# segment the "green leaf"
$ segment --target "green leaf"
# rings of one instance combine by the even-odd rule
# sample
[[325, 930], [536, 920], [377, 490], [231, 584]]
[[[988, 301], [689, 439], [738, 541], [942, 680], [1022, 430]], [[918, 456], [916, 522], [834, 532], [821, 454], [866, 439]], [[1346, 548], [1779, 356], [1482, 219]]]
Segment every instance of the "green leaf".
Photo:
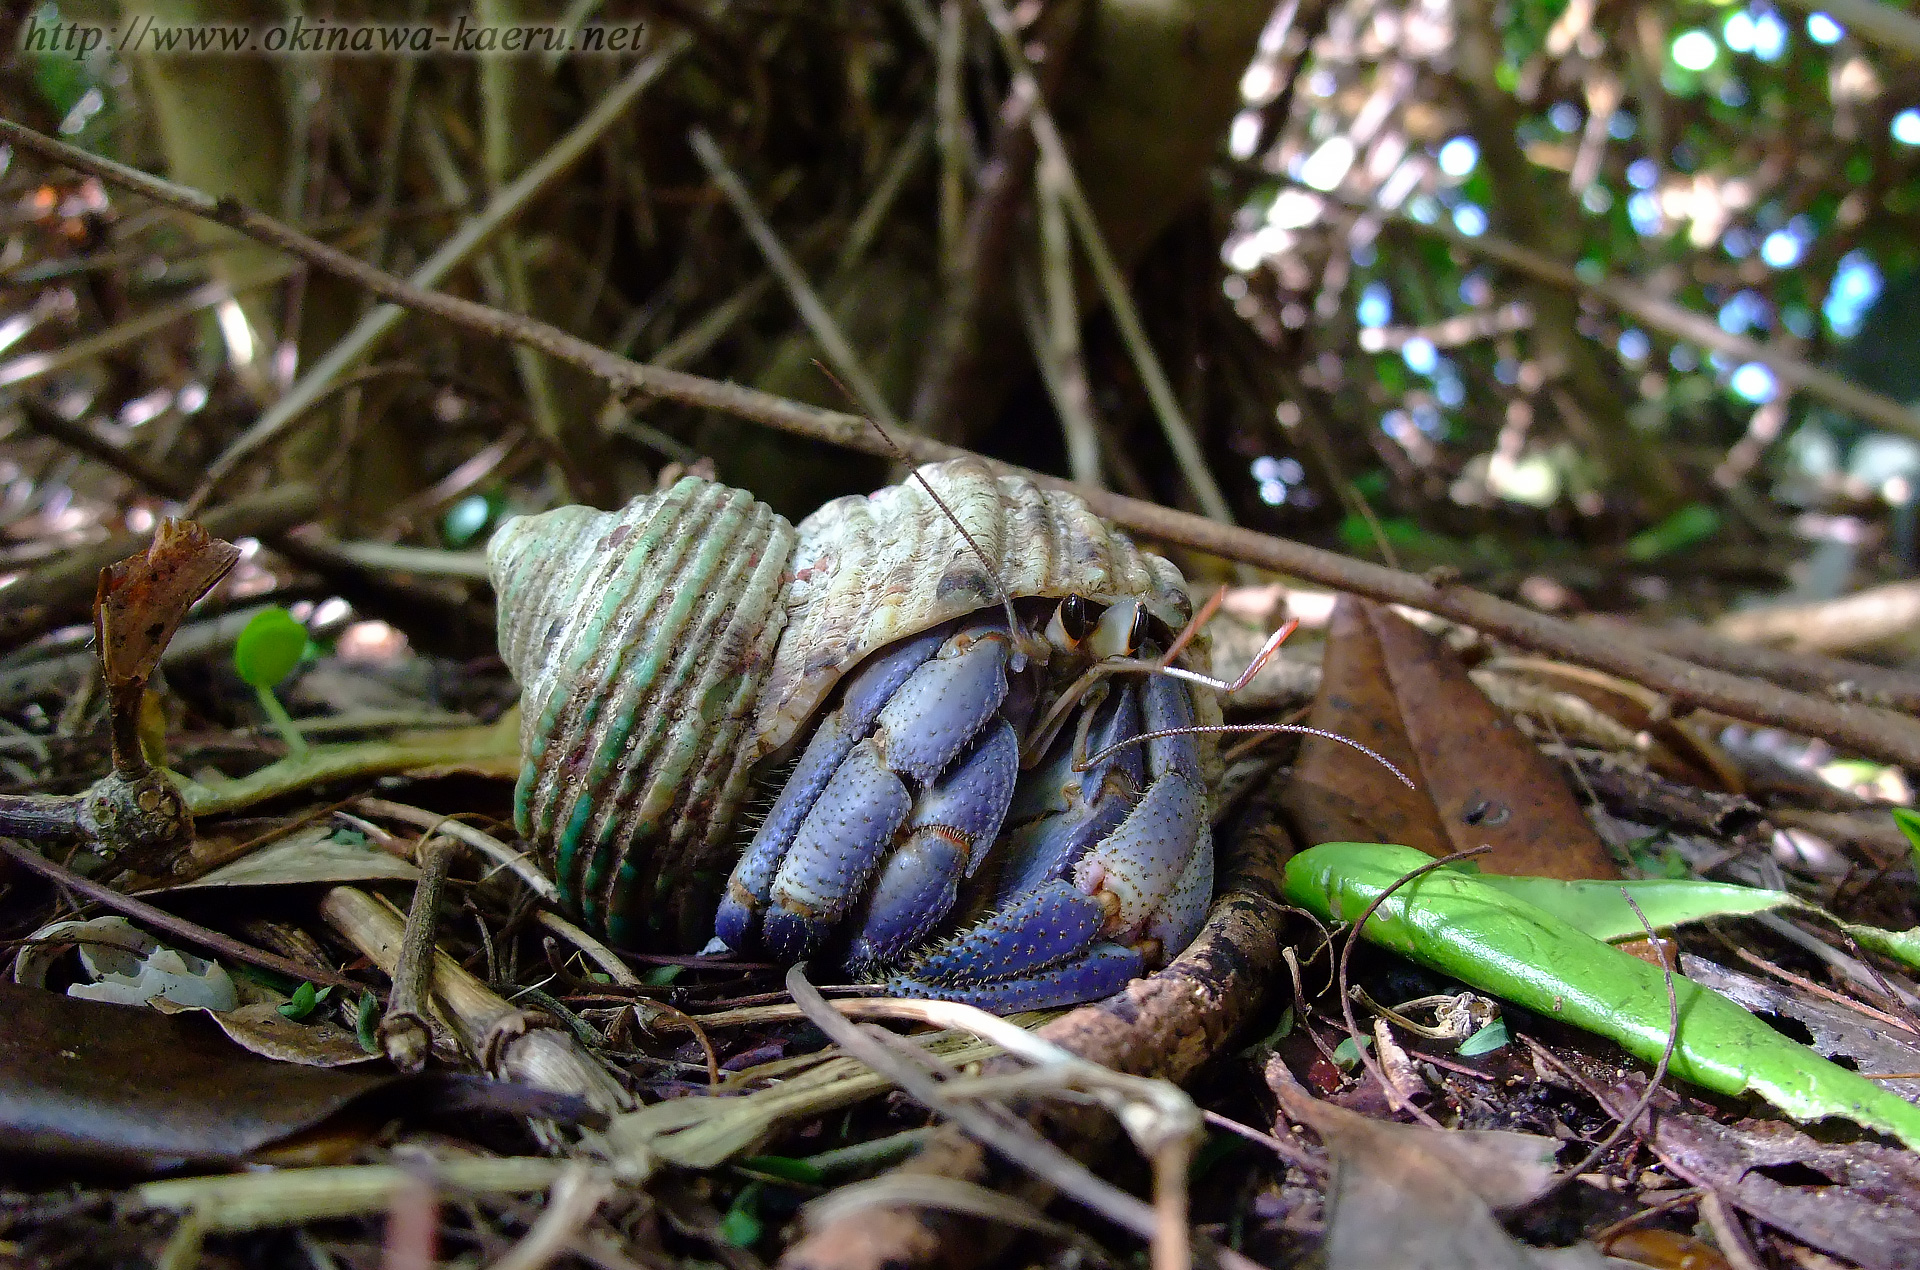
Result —
[[1643, 926], [1621, 893], [1624, 886], [1656, 930], [1714, 917], [1744, 915], [1800, 906], [1800, 901], [1785, 892], [1693, 879], [1646, 879], [1623, 882], [1567, 881], [1552, 878], [1481, 875], [1480, 881], [1515, 898], [1545, 910], [1593, 938], [1608, 942], [1645, 935]]
[[680, 977], [686, 968], [684, 966], [668, 964], [657, 966], [647, 971], [642, 977], [644, 984], [651, 987], [662, 987], [670, 985]]
[[764, 1233], [764, 1224], [757, 1213], [757, 1203], [762, 1184], [755, 1182], [748, 1185], [740, 1192], [719, 1224], [718, 1233], [721, 1239], [734, 1247], [749, 1248], [758, 1243]]
[[[1503, 891], [1482, 877], [1440, 868], [1406, 884], [1383, 901], [1363, 930], [1364, 938], [1465, 983], [1544, 1015], [1611, 1038], [1644, 1061], [1656, 1062], [1667, 1047], [1670, 1015], [1663, 971], [1602, 942], [1545, 909]], [[1673, 979], [1681, 1021], [1670, 1064], [1672, 1075], [1726, 1095], [1756, 1093], [1798, 1121], [1842, 1116], [1920, 1148], [1920, 1107], [1791, 1041], [1731, 1001], [1680, 976]], [[1398, 879], [1432, 861], [1411, 847], [1336, 842], [1315, 847], [1291, 859], [1285, 873], [1285, 896], [1326, 919], [1354, 921]]]
[[1496, 1019], [1477, 1031], [1458, 1046], [1456, 1053], [1463, 1057], [1473, 1057], [1498, 1050], [1507, 1045], [1511, 1039], [1505, 1019]]
[[288, 1002], [278, 1007], [278, 1012], [288, 1019], [298, 1022], [307, 1019], [331, 994], [331, 987], [319, 991], [312, 982], [303, 982], [296, 988]]
[[1694, 503], [1680, 509], [1660, 522], [1629, 539], [1625, 548], [1627, 555], [1634, 560], [1645, 561], [1656, 559], [1695, 544], [1717, 533], [1721, 525], [1720, 514], [1713, 508], [1703, 503]]
[[826, 1175], [817, 1166], [805, 1160], [787, 1156], [750, 1156], [739, 1161], [740, 1167], [787, 1181], [809, 1185], [819, 1185], [825, 1183]]
[[1842, 923], [1842, 928], [1862, 946], [1901, 962], [1911, 968], [1920, 968], [1920, 928], [1896, 931], [1851, 923]]
[[1334, 1062], [1343, 1068], [1351, 1068], [1360, 1063], [1362, 1050], [1370, 1047], [1373, 1042], [1370, 1036], [1361, 1036], [1357, 1045], [1354, 1036], [1349, 1036], [1337, 1044], [1332, 1055]]
[[377, 1035], [377, 1025], [379, 1010], [379, 1001], [370, 991], [363, 994], [357, 1009], [355, 1024], [357, 1040], [365, 1053], [378, 1055], [382, 1052]]
[[1916, 873], [1920, 876], [1920, 814], [1903, 807], [1894, 807], [1890, 810], [1896, 824], [1909, 842], [1910, 852]]
[[278, 606], [269, 606], [254, 616], [241, 633], [235, 647], [233, 657], [236, 669], [244, 681], [257, 689], [271, 689], [286, 679], [304, 656], [308, 642], [308, 632], [287, 610]]
[[1546, 910], [1596, 939], [1612, 942], [1644, 934], [1642, 926], [1621, 894], [1622, 888], [1630, 892], [1656, 930], [1714, 917], [1749, 915], [1766, 911], [1793, 910], [1820, 915], [1842, 929], [1862, 946], [1920, 970], [1920, 928], [1899, 932], [1845, 921], [1785, 892], [1693, 879], [1644, 879], [1621, 882], [1569, 881], [1545, 878], [1488, 875], [1481, 880], [1501, 891]]

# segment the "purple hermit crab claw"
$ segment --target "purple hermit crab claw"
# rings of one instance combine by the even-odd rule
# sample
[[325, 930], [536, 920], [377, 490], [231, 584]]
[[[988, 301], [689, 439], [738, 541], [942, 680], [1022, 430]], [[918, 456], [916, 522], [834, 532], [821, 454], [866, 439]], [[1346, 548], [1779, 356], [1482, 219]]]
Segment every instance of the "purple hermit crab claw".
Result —
[[[1212, 692], [1150, 671], [1193, 612], [1179, 573], [1091, 514], [1077, 499], [965, 460], [922, 468], [918, 480], [826, 505], [795, 529], [744, 494], [693, 478], [611, 514], [573, 507], [508, 522], [489, 545], [504, 656], [523, 686], [523, 766], [515, 817], [576, 911], [622, 946], [688, 948], [712, 932], [728, 950], [827, 961], [891, 991], [966, 1000], [1004, 1012], [1105, 996], [1185, 947], [1212, 892], [1211, 793], [1218, 762], [1210, 735], [1146, 735], [1220, 720]], [[749, 787], [771, 785], [770, 806], [752, 834], [738, 828]]]
[[[854, 976], [880, 979], [894, 992], [967, 1001], [1000, 1010], [1030, 1009], [1108, 995], [1193, 936], [1211, 893], [1212, 859], [1206, 795], [1195, 736], [1137, 737], [1194, 725], [1190, 688], [1179, 680], [1137, 672], [1111, 677], [1112, 686], [1085, 700], [1086, 725], [1059, 729], [1048, 763], [1022, 775], [1016, 731], [1031, 721], [1006, 717], [1008, 639], [996, 613], [963, 620], [928, 656], [929, 637], [878, 658], [849, 677], [842, 705], [825, 719], [735, 872], [715, 926], [726, 945], [794, 961], [832, 948]], [[980, 917], [952, 921], [962, 890], [991, 857], [998, 886], [975, 897]], [[1017, 798], [1024, 823], [1000, 838]], [[1089, 743], [1112, 751], [1089, 764]], [[875, 708], [883, 684], [893, 695]]]

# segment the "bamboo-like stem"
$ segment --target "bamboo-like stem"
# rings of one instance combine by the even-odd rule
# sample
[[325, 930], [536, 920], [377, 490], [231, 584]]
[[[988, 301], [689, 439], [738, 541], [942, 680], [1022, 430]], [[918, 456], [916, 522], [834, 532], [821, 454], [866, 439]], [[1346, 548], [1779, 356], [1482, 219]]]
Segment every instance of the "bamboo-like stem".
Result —
[[[485, 245], [541, 192], [589, 150], [654, 81], [669, 68], [691, 42], [685, 34], [676, 32], [664, 38], [659, 49], [629, 72], [606, 96], [542, 157], [495, 196], [409, 276], [419, 288], [432, 288]], [[242, 435], [211, 463], [193, 504], [204, 502], [210, 490], [248, 456], [279, 435], [322, 391], [399, 322], [407, 310], [389, 302], [369, 312]], [[202, 196], [205, 205], [188, 209], [205, 215], [215, 211], [215, 201]]]
[[936, 86], [937, 144], [941, 160], [937, 217], [940, 269], [943, 278], [950, 279], [962, 268], [967, 174], [973, 165], [967, 136], [962, 87], [966, 25], [962, 0], [942, 0], [936, 43]]
[[1231, 511], [1208, 466], [1143, 326], [1126, 279], [1107, 247], [1102, 229], [1074, 173], [1065, 143], [1042, 98], [1040, 85], [1020, 46], [1019, 31], [1001, 0], [980, 0], [1015, 78], [1015, 91], [1030, 98], [1029, 122], [1043, 163], [1056, 184], [1062, 202], [1092, 266], [1096, 280], [1186, 482], [1208, 517], [1223, 524], [1233, 524]]
[[712, 180], [720, 187], [777, 279], [781, 282], [806, 326], [863, 411], [887, 425], [890, 431], [900, 431], [900, 424], [889, 403], [830, 312], [756, 204], [746, 186], [704, 128], [695, 128], [689, 135], [690, 144]]
[[[1039, 210], [1040, 244], [1040, 286], [1045, 302], [1035, 353], [1055, 402], [1066, 443], [1070, 473], [1076, 482], [1102, 489], [1100, 440], [1083, 356], [1071, 244], [1061, 174], [1044, 154], [1037, 167], [1034, 186]], [[1029, 308], [1022, 285], [1022, 314]]]
[[[629, 1096], [567, 1030], [545, 1014], [523, 1010], [502, 999], [445, 953], [433, 950], [431, 995], [443, 1008], [443, 1017], [460, 1043], [490, 1075], [552, 1091], [580, 1096], [600, 1111], [615, 1112], [632, 1104]], [[328, 891], [319, 905], [322, 917], [391, 978], [398, 972], [406, 920], [390, 905], [356, 888], [341, 886]]]
[[[388, 1207], [394, 1190], [414, 1176], [396, 1165], [354, 1165], [173, 1179], [148, 1183], [129, 1191], [119, 1205], [127, 1213], [154, 1210], [191, 1212], [200, 1218], [204, 1233], [236, 1232], [381, 1212]], [[513, 1194], [545, 1190], [576, 1163], [539, 1157], [504, 1158], [451, 1158], [435, 1162], [434, 1181], [450, 1193]]]

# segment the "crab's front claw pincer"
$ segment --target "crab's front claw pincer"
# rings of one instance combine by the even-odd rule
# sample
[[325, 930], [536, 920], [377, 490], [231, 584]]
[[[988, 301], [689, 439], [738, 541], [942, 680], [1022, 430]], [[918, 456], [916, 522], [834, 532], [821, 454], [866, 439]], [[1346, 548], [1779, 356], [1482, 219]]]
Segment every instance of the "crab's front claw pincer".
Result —
[[847, 960], [850, 967], [863, 968], [890, 962], [920, 942], [955, 905], [960, 879], [974, 875], [998, 835], [1019, 775], [1019, 743], [1011, 726], [1003, 719], [990, 722], [986, 734], [939, 779], [915, 805], [900, 844], [883, 866], [860, 915], [859, 930], [849, 946]]
[[[757, 916], [759, 943], [780, 960], [797, 960], [818, 953], [886, 859], [901, 828], [926, 800], [958, 799], [1003, 787], [989, 816], [995, 834], [1013, 786], [954, 759], [988, 728], [1007, 696], [1011, 641], [1004, 630], [978, 625], [937, 630], [881, 657], [854, 675], [840, 709], [822, 725], [734, 874], [716, 920], [717, 937], [732, 949], [751, 947]], [[975, 753], [988, 752], [987, 767], [1001, 746], [993, 742]], [[946, 914], [943, 907], [929, 917], [928, 925]]]
[[1073, 874], [1077, 885], [1100, 902], [1108, 915], [1102, 931], [1131, 945], [1149, 941], [1159, 946], [1146, 950], [1154, 954], [1182, 950], [1203, 923], [1213, 880], [1213, 854], [1209, 817], [1196, 738], [1189, 730], [1194, 724], [1192, 700], [1184, 683], [1157, 674], [1148, 678], [1142, 690], [1145, 733], [1170, 733], [1146, 742], [1149, 787], [1122, 825], [1080, 859]]

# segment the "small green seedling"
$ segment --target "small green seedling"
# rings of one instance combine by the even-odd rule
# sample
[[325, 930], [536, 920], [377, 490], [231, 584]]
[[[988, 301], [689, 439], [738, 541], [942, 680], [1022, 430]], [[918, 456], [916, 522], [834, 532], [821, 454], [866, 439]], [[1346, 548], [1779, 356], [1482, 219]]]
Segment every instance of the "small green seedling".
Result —
[[269, 606], [253, 617], [241, 633], [234, 650], [234, 664], [242, 679], [256, 690], [261, 707], [293, 753], [302, 753], [309, 747], [273, 690], [287, 678], [305, 655], [309, 641], [307, 630], [283, 607]]
[[365, 992], [356, 1009], [355, 1025], [356, 1037], [360, 1046], [365, 1053], [378, 1055], [382, 1052], [377, 1036], [377, 1025], [380, 1011], [378, 999], [370, 992]]
[[300, 1022], [311, 1016], [326, 1000], [332, 992], [331, 987], [317, 989], [312, 982], [303, 982], [294, 992], [288, 1002], [278, 1007], [278, 1012], [291, 1021]]
[[722, 1240], [736, 1248], [750, 1248], [757, 1243], [765, 1233], [765, 1226], [758, 1212], [758, 1202], [762, 1186], [760, 1182], [752, 1182], [742, 1189], [719, 1224], [718, 1233]]

